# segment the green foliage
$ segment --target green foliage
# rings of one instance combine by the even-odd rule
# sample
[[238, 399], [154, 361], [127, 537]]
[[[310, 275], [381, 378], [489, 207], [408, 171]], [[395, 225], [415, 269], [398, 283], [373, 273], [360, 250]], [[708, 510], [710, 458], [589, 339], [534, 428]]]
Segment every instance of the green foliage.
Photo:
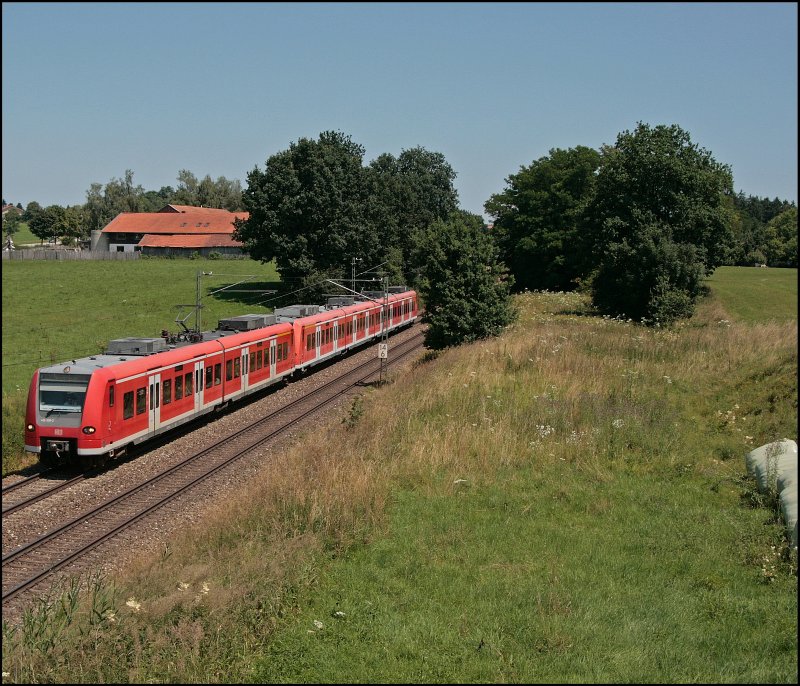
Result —
[[456, 207], [457, 195], [452, 184], [455, 174], [442, 155], [419, 147], [403, 151], [398, 158], [384, 153], [367, 167], [363, 167], [364, 148], [342, 133], [328, 131], [320, 134], [317, 140], [303, 138], [268, 159], [263, 172], [256, 167], [250, 174], [242, 199], [250, 219], [237, 222], [236, 237], [244, 243], [251, 256], [262, 261], [275, 260], [284, 280], [307, 280], [316, 274], [341, 274], [350, 264], [353, 257], [360, 258], [360, 266], [365, 269], [378, 264], [391, 275], [395, 283], [404, 281], [413, 282], [420, 266], [414, 258], [421, 235], [433, 221], [446, 219]]
[[[242, 192], [241, 183], [237, 180], [229, 180], [220, 175], [215, 182], [208, 174], [199, 182], [193, 173], [188, 170], [180, 170], [178, 174], [178, 185], [174, 193], [170, 187], [161, 191], [170, 190], [168, 204], [176, 204], [226, 209], [230, 211], [240, 211], [242, 207]], [[153, 210], [159, 209], [165, 203], [163, 202]]]
[[689, 244], [679, 244], [668, 239], [669, 231], [661, 225], [641, 226], [639, 232], [617, 243], [610, 243], [601, 261], [591, 286], [593, 303], [602, 313], [663, 325], [691, 316], [696, 298], [700, 295], [705, 272], [696, 247]]
[[65, 208], [57, 205], [52, 205], [34, 213], [28, 221], [29, 227], [32, 233], [43, 241], [57, 237], [66, 218], [65, 213]]
[[702, 277], [724, 262], [731, 239], [729, 206], [724, 195], [731, 192], [732, 179], [728, 168], [716, 162], [709, 152], [692, 143], [689, 134], [676, 125], [651, 127], [641, 122], [633, 133], [626, 131], [619, 135], [615, 146], [603, 148], [594, 197], [587, 207], [585, 217], [597, 262], [596, 282], [592, 288], [594, 304], [606, 313], [663, 324], [691, 314]]
[[[729, 251], [728, 264], [747, 266], [767, 263], [766, 253], [771, 250], [768, 246], [767, 225], [779, 215], [796, 207], [795, 203], [773, 199], [748, 196], [741, 192], [727, 198], [732, 214], [732, 222], [733, 242]], [[788, 264], [770, 264], [770, 266], [792, 266], [784, 259], [785, 253], [792, 249], [790, 245], [781, 247], [773, 244], [771, 249], [782, 255], [777, 259]], [[791, 234], [785, 238], [791, 244]]]
[[417, 245], [426, 229], [436, 220], [446, 220], [457, 208], [457, 193], [453, 186], [456, 175], [441, 153], [428, 151], [421, 147], [401, 151], [399, 158], [385, 152], [371, 163], [366, 171], [370, 188], [369, 207], [370, 218], [380, 229], [384, 244], [389, 246], [390, 264], [403, 273], [397, 281], [415, 282], [419, 268]]
[[21, 212], [10, 210], [2, 217], [2, 229], [4, 234], [9, 235], [14, 235], [19, 231], [22, 221], [21, 216]]
[[236, 238], [244, 243], [251, 257], [266, 262], [274, 259], [283, 278], [302, 278], [314, 271], [341, 268], [348, 263], [352, 255], [362, 256], [368, 264], [373, 264], [379, 250], [378, 237], [366, 217], [368, 190], [362, 166], [363, 148], [340, 132], [324, 132], [315, 140], [303, 138], [268, 159], [263, 172], [256, 167], [248, 175], [248, 185], [243, 194], [243, 202], [250, 219], [237, 222]]
[[732, 181], [729, 168], [716, 162], [709, 152], [692, 143], [688, 133], [676, 125], [651, 127], [641, 122], [633, 133], [626, 131], [620, 134], [614, 147], [605, 147], [602, 152], [595, 195], [587, 210], [588, 225], [593, 235], [595, 249], [600, 255], [607, 246], [635, 235], [646, 225], [660, 225], [674, 242], [696, 245], [701, 260], [709, 271], [723, 263], [727, 246], [730, 242], [730, 219], [723, 195], [731, 191]]
[[600, 160], [600, 154], [591, 148], [579, 146], [568, 150], [552, 149], [547, 157], [540, 158], [507, 179], [508, 188], [502, 193], [493, 195], [485, 205], [487, 212], [495, 216], [494, 229], [500, 242], [502, 257], [510, 269], [518, 289], [545, 290], [572, 290], [575, 286], [575, 280], [584, 275], [588, 258], [583, 254], [580, 225], [583, 207], [593, 193], [595, 176]]
[[765, 235], [766, 243], [765, 247], [766, 253], [766, 263], [771, 267], [798, 267], [797, 245], [798, 233], [798, 213], [796, 207], [791, 207], [769, 221], [766, 226]]
[[421, 244], [425, 257], [420, 285], [420, 293], [426, 307], [424, 319], [429, 325], [426, 335], [426, 346], [438, 349], [497, 335], [514, 320], [515, 314], [509, 296], [509, 290], [514, 279], [507, 277], [504, 265], [498, 259], [498, 248], [484, 226], [481, 218], [459, 210], [447, 222], [439, 221], [433, 223]]

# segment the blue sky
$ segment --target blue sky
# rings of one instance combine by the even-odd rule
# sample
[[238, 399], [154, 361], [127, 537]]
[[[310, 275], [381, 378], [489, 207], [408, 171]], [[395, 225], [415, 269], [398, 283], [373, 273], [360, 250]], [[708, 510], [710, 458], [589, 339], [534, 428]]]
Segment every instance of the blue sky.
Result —
[[134, 182], [149, 190], [175, 184], [179, 169], [246, 182], [246, 173], [302, 137], [315, 138], [324, 130], [340, 130], [365, 147], [365, 164], [382, 154], [420, 146], [443, 154], [454, 169], [461, 207], [481, 215], [487, 198], [506, 187], [505, 178], [557, 147], [613, 145], [619, 132], [635, 129], [637, 123], [681, 125], [695, 142], [732, 169], [736, 191], [797, 201], [797, 7], [796, 3], [28, 3], [2, 3], [2, 195], [9, 202], [70, 205], [85, 202], [88, 187], [134, 171]]

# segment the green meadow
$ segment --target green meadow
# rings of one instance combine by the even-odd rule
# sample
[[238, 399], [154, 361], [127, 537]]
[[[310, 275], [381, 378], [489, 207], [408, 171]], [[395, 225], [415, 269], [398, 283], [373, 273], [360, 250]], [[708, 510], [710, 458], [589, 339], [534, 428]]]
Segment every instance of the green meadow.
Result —
[[[501, 337], [425, 356], [413, 368], [353, 403], [350, 414], [314, 431], [271, 459], [235, 500], [220, 503], [192, 528], [115, 577], [88, 577], [90, 592], [78, 600], [70, 588], [33, 608], [19, 627], [4, 626], [4, 682], [161, 683], [797, 683], [797, 549], [790, 550], [774, 503], [745, 476], [744, 455], [755, 447], [783, 437], [797, 439], [797, 343], [796, 292], [786, 288], [783, 270], [727, 269], [716, 273], [729, 286], [713, 290], [692, 319], [662, 331], [593, 315], [579, 294], [529, 293], [515, 297], [520, 319]], [[761, 317], [739, 314], [744, 299], [761, 279], [777, 279]]]

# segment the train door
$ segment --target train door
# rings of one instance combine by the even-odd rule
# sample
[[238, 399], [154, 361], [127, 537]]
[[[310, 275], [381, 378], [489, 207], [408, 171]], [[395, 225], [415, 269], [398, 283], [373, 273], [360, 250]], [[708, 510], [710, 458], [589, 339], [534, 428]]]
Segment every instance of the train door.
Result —
[[241, 349], [241, 370], [242, 392], [246, 392], [249, 386], [249, 347], [246, 346]]
[[194, 367], [194, 411], [199, 412], [203, 405], [203, 396], [204, 378], [203, 368], [204, 366], [202, 360], [195, 362]]
[[149, 430], [152, 432], [161, 427], [160, 414], [160, 408], [161, 378], [160, 373], [154, 373], [149, 378]]
[[277, 340], [273, 338], [269, 342], [269, 360], [270, 378], [274, 378], [276, 374], [277, 346]]

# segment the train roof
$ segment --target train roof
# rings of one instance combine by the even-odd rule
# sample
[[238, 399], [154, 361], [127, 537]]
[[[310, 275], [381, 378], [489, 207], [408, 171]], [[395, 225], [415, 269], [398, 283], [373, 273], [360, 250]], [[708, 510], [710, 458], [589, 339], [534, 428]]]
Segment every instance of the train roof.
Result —
[[[103, 369], [114, 368], [113, 375], [129, 376], [160, 366], [168, 366], [181, 363], [202, 355], [218, 352], [224, 347], [234, 347], [264, 338], [290, 332], [292, 328], [290, 324], [274, 324], [269, 326], [240, 332], [215, 330], [202, 333], [203, 339], [198, 342], [186, 341], [171, 345], [166, 350], [145, 354], [102, 353], [66, 361], [38, 369], [41, 374], [75, 374], [90, 375]], [[158, 339], [137, 339], [144, 341], [150, 341]]]

